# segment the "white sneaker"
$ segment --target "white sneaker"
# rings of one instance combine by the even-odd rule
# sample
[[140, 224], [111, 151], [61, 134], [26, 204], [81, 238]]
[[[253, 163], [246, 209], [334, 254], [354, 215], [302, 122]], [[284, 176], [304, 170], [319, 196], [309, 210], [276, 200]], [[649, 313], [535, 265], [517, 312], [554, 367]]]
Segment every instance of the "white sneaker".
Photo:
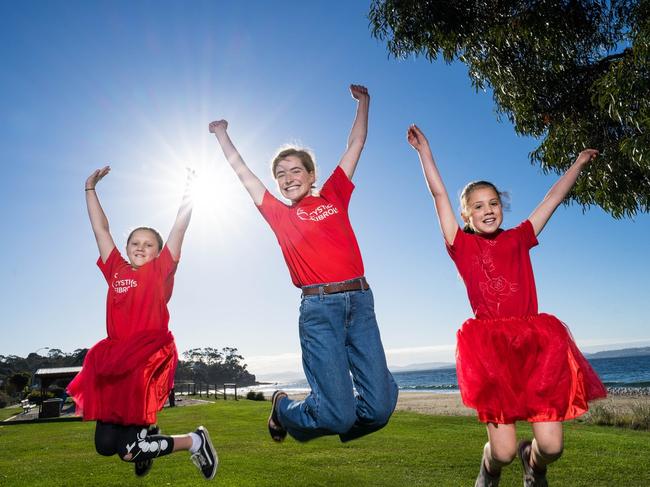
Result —
[[213, 479], [216, 474], [218, 466], [218, 457], [216, 451], [213, 446], [207, 429], [200, 425], [195, 432], [201, 439], [201, 445], [198, 451], [191, 455], [191, 460], [201, 472], [205, 479], [209, 480]]

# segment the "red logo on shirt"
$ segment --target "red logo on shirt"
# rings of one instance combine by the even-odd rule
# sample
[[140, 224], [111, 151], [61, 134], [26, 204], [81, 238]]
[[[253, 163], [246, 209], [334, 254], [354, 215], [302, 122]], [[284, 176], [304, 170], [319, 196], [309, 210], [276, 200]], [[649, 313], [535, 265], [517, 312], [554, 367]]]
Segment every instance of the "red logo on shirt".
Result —
[[308, 212], [301, 208], [298, 208], [296, 214], [300, 219], [306, 221], [308, 220], [317, 222], [325, 219], [330, 216], [338, 213], [338, 208], [332, 204], [324, 204], [319, 206], [311, 212]]

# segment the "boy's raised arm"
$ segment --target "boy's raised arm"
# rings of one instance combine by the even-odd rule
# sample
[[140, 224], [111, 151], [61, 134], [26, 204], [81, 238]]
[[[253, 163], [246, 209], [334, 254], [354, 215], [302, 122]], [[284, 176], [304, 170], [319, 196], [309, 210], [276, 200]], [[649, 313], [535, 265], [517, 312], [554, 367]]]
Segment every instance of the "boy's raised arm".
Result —
[[266, 188], [259, 178], [254, 174], [246, 164], [232, 142], [227, 132], [228, 122], [225, 120], [212, 121], [209, 125], [209, 131], [215, 135], [227, 160], [235, 172], [257, 206], [261, 205]]
[[358, 102], [354, 122], [349, 136], [346, 150], [343, 155], [339, 164], [350, 180], [353, 176], [367, 137], [368, 125], [368, 118], [370, 97], [366, 87], [359, 85], [351, 85], [350, 90], [352, 97]]

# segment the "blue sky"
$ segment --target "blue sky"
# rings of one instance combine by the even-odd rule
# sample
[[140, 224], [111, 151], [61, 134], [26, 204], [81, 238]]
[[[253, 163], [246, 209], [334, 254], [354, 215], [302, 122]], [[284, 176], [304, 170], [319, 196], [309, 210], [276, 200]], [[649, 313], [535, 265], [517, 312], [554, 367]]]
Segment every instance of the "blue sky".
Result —
[[[516, 136], [510, 124], [497, 122], [490, 94], [472, 90], [463, 65], [389, 59], [384, 45], [370, 36], [366, 2], [116, 2], [28, 2], [0, 4], [0, 113], [1, 203], [3, 264], [0, 273], [2, 304], [0, 354], [24, 355], [46, 346], [68, 351], [89, 346], [105, 336], [105, 283], [95, 264], [97, 250], [85, 210], [83, 182], [94, 169], [110, 163], [113, 172], [97, 188], [117, 245], [123, 249], [129, 229], [141, 225], [155, 226], [166, 237], [175, 216], [182, 189], [185, 165], [195, 167], [206, 190], [197, 203], [186, 239], [170, 307], [172, 328], [180, 352], [195, 347], [237, 346], [254, 374], [263, 375], [299, 369], [298, 312], [299, 292], [291, 282], [275, 238], [226, 163], [207, 125], [212, 119], [227, 118], [230, 133], [250, 167], [275, 191], [268, 167], [273, 152], [282, 144], [296, 142], [315, 150], [322, 183], [336, 165], [345, 145], [355, 108], [347, 88], [350, 83], [366, 84], [371, 94], [369, 137], [357, 171], [350, 211], [375, 299], [384, 344], [390, 365], [452, 360], [456, 330], [471, 313], [464, 288], [446, 252], [416, 155], [404, 140], [407, 126], [414, 121], [426, 132], [453, 200], [467, 181], [486, 178], [511, 194], [511, 211], [505, 215], [505, 227], [525, 219], [555, 180], [527, 162], [536, 141]], [[569, 325], [577, 341], [585, 350], [650, 343], [647, 304], [649, 215], [616, 221], [596, 207], [584, 212], [576, 205], [559, 208], [540, 237], [540, 246], [532, 251], [541, 310], [557, 315]]]

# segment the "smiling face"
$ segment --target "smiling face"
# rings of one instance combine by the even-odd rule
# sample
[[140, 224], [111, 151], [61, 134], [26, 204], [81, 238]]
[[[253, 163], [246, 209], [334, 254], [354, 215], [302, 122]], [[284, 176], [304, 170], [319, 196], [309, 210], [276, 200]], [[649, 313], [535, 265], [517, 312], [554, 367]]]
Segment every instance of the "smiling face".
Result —
[[297, 203], [310, 193], [311, 189], [315, 182], [315, 175], [314, 171], [308, 171], [300, 158], [295, 155], [288, 155], [276, 163], [274, 170], [274, 175], [280, 191], [282, 195], [293, 203]]
[[157, 257], [161, 250], [160, 243], [160, 237], [153, 229], [139, 228], [132, 232], [127, 241], [127, 256], [132, 267], [136, 269]]
[[462, 218], [471, 228], [476, 234], [492, 234], [498, 230], [503, 220], [503, 209], [500, 196], [493, 186], [477, 186], [468, 191], [462, 199]]

